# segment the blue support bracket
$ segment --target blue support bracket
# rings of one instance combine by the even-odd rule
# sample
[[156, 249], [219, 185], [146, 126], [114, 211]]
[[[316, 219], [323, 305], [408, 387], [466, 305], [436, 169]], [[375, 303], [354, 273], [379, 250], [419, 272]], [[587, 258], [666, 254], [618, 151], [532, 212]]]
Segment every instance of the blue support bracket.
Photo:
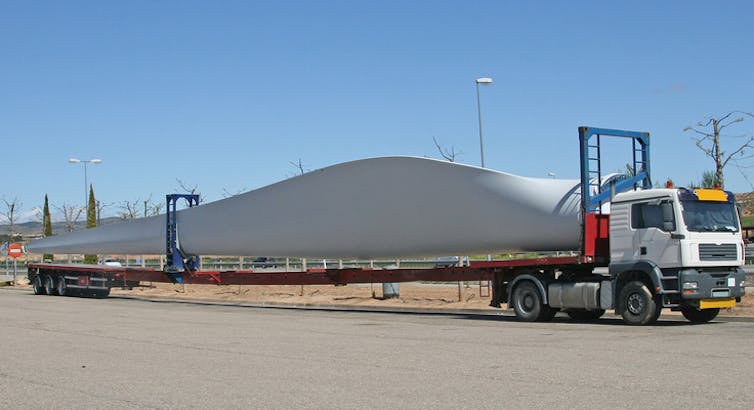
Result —
[[[650, 157], [649, 153], [650, 135], [646, 132], [640, 132], [590, 127], [581, 126], [579, 130], [581, 169], [581, 187], [582, 213], [600, 212], [602, 203], [608, 200], [616, 193], [631, 189], [643, 188], [648, 189], [652, 187], [650, 169]], [[628, 138], [632, 140], [633, 149], [632, 156], [632, 165], [633, 175], [627, 175], [610, 181], [610, 187], [604, 190], [602, 173], [600, 140], [602, 136]]]
[[166, 197], [167, 208], [166, 219], [166, 261], [163, 270], [170, 278], [175, 283], [182, 283], [182, 275], [184, 271], [192, 272], [200, 269], [200, 256], [196, 255], [188, 255], [184, 253], [180, 246], [178, 238], [177, 204], [180, 199], [186, 200], [190, 208], [199, 204], [199, 195], [195, 194], [168, 194]]

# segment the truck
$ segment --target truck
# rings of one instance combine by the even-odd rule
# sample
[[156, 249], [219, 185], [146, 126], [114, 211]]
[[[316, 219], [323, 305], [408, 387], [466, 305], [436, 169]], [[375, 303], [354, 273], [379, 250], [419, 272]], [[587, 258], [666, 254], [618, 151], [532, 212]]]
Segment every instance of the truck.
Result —
[[[162, 269], [41, 263], [29, 265], [29, 277], [35, 294], [106, 297], [113, 286], [137, 286], [141, 281], [227, 285], [298, 285], [435, 281], [488, 281], [491, 285], [491, 306], [500, 308], [505, 303], [522, 322], [549, 321], [560, 311], [577, 321], [594, 321], [611, 309], [629, 325], [647, 325], [656, 322], [663, 309], [678, 311], [691, 323], [704, 323], [715, 319], [722, 308], [733, 308], [745, 294], [744, 247], [740, 219], [733, 194], [724, 190], [675, 187], [669, 181], [664, 188], [655, 188], [650, 176], [650, 133], [579, 126], [580, 162], [580, 242], [578, 252], [522, 259], [471, 261], [462, 258], [457, 265], [438, 265], [428, 268], [400, 268], [387, 270], [370, 268], [310, 269], [280, 272], [249, 270], [201, 270], [198, 257], [184, 255], [177, 244], [177, 220], [170, 213], [176, 199], [186, 198], [190, 206], [199, 200], [185, 195], [168, 196], [166, 263]], [[632, 148], [629, 176], [603, 176], [601, 140], [605, 137], [630, 139]]]

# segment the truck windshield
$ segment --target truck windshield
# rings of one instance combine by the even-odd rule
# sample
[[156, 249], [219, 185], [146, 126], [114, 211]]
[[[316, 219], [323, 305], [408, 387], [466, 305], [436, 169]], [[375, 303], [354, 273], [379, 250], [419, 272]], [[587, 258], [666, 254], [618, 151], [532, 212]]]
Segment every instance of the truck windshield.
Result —
[[681, 201], [683, 209], [683, 218], [689, 231], [702, 232], [738, 232], [738, 222], [737, 213], [734, 204], [725, 202]]

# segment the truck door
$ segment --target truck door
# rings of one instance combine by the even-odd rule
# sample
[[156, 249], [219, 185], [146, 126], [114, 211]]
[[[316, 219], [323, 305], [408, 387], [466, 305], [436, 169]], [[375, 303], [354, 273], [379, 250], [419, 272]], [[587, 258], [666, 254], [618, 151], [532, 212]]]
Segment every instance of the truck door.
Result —
[[681, 261], [680, 248], [680, 240], [671, 237], [676, 228], [676, 224], [672, 204], [669, 200], [653, 200], [655, 201], [636, 203], [631, 205], [631, 227], [635, 230], [634, 241], [634, 256], [636, 260], [645, 260], [652, 261], [661, 268], [679, 266]]

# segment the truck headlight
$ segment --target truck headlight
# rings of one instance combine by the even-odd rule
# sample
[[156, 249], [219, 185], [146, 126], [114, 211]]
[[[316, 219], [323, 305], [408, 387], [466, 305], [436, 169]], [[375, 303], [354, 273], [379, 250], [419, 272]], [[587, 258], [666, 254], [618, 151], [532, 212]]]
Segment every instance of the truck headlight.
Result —
[[684, 282], [683, 285], [683, 289], [698, 289], [698, 282]]

